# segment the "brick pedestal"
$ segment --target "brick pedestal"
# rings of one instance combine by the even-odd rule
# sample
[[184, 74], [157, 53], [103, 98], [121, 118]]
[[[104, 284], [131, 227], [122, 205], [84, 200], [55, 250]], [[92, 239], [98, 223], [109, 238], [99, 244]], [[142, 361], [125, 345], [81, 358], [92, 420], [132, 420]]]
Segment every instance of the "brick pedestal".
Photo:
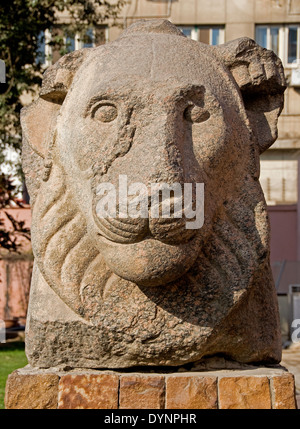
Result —
[[73, 370], [68, 372], [52, 370], [37, 370], [28, 366], [10, 373], [6, 384], [5, 405], [7, 409], [157, 409], [293, 409], [297, 408], [295, 396], [294, 376], [282, 367], [267, 368], [261, 367], [242, 370], [222, 370], [214, 371], [154, 373], [83, 370]]

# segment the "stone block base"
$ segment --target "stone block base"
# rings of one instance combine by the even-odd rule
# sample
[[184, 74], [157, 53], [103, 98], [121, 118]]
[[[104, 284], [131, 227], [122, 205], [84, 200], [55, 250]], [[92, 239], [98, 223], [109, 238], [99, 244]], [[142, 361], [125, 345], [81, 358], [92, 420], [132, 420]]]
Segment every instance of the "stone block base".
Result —
[[6, 386], [5, 405], [7, 409], [142, 409], [296, 409], [294, 376], [282, 367], [269, 368], [261, 367], [254, 367], [244, 370], [223, 370], [188, 372], [151, 373], [86, 370], [61, 371], [50, 369], [45, 370], [35, 369], [28, 366], [9, 375]]

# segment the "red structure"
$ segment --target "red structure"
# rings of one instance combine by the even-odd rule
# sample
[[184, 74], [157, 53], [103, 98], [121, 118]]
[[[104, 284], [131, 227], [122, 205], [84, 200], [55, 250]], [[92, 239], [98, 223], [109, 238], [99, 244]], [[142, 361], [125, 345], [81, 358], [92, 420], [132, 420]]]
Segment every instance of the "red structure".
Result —
[[[27, 311], [28, 302], [33, 259], [30, 242], [20, 237], [18, 240], [21, 245], [19, 254], [11, 254], [0, 251], [0, 319], [8, 321], [17, 320], [24, 324]], [[31, 221], [31, 212], [29, 206], [25, 208], [10, 208], [4, 210], [16, 219], [24, 221], [26, 227], [30, 227]], [[8, 230], [10, 227], [10, 223], [2, 209], [0, 216]]]

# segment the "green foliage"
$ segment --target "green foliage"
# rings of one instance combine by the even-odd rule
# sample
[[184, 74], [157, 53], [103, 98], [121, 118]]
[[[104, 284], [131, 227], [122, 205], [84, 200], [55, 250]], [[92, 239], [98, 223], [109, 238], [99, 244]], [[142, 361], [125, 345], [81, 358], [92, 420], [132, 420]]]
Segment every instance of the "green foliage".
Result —
[[3, 150], [8, 146], [20, 151], [21, 142], [20, 111], [23, 106], [22, 97], [25, 93], [34, 95], [39, 84], [40, 86], [43, 67], [43, 59], [39, 51], [39, 43], [43, 38], [42, 34], [47, 29], [54, 32], [50, 44], [62, 53], [66, 52], [63, 36], [55, 33], [59, 22], [59, 12], [69, 16], [69, 21], [65, 31], [67, 35], [81, 34], [83, 38], [88, 27], [99, 25], [109, 18], [114, 23], [121, 8], [125, 2], [121, 0], [106, 1], [100, 0], [89, 1], [83, 0], [0, 0], [0, 58], [6, 63], [6, 84], [0, 84], [0, 164], [4, 159]]
[[[85, 41], [87, 29], [98, 25], [109, 19], [112, 25], [116, 24], [116, 19], [121, 7], [125, 4], [124, 0], [92, 0], [0, 0], [0, 58], [6, 63], [6, 84], [0, 84], [0, 164], [7, 162], [5, 158], [5, 149], [12, 148], [20, 155], [21, 147], [21, 137], [20, 112], [24, 104], [24, 95], [35, 96], [38, 88], [41, 84], [44, 59], [39, 49], [40, 43], [45, 43], [44, 36], [45, 29], [52, 32], [52, 40], [48, 43], [62, 55], [68, 51], [63, 35], [73, 38], [76, 33]], [[11, 233], [5, 230], [4, 223], [0, 221], [0, 247], [10, 251], [18, 251], [17, 236], [21, 235], [29, 239], [29, 232], [22, 223], [15, 220], [6, 212], [4, 212], [11, 225]], [[19, 204], [15, 197], [16, 190], [9, 178], [0, 174], [0, 209], [8, 206], [13, 202]], [[67, 25], [59, 18], [62, 14], [69, 17]], [[17, 165], [17, 170], [22, 180], [21, 165]]]

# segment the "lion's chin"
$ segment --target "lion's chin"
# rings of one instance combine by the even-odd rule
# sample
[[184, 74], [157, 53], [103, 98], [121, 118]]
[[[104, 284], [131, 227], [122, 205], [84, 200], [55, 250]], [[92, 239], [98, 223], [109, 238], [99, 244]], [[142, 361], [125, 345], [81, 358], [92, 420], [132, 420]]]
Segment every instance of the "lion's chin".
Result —
[[98, 236], [97, 242], [97, 246], [110, 270], [117, 275], [122, 278], [142, 286], [161, 286], [176, 280], [186, 273], [194, 263], [199, 253], [200, 243], [198, 234], [192, 239], [185, 243], [174, 245], [164, 243], [153, 238], [147, 238], [136, 243], [122, 244], [111, 241], [102, 236]]

